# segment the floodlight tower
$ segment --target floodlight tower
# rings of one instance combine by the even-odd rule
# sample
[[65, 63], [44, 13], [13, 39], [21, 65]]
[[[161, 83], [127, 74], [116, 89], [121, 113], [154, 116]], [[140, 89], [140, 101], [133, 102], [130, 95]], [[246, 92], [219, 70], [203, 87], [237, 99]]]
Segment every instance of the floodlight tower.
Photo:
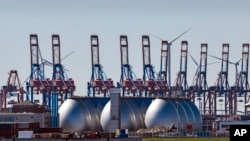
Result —
[[121, 62], [121, 73], [120, 84], [118, 85], [122, 85], [119, 87], [122, 87], [122, 93], [124, 97], [126, 92], [127, 93], [129, 94], [131, 92], [134, 96], [137, 94], [141, 95], [142, 87], [143, 87], [143, 83], [141, 79], [137, 79], [132, 69], [132, 67], [129, 63], [128, 45], [128, 40], [126, 35], [121, 35], [120, 38], [120, 44]]
[[187, 77], [187, 62], [188, 46], [188, 42], [186, 41], [182, 41], [181, 44], [181, 49], [180, 66], [180, 70], [177, 75], [176, 81], [175, 82], [175, 86], [173, 90], [175, 93], [177, 97], [179, 94], [187, 98], [188, 94], [188, 90]]
[[101, 64], [100, 65], [99, 50], [99, 43], [98, 36], [96, 35], [91, 35], [90, 39], [91, 47], [91, 53], [92, 69], [92, 73], [90, 82], [88, 82], [88, 96], [92, 95], [91, 94], [95, 97], [96, 92], [98, 94], [103, 93], [104, 95], [105, 98], [107, 93], [108, 95], [110, 87], [111, 88], [114, 88], [113, 81], [111, 78], [106, 78], [106, 76], [103, 70], [103, 68]]

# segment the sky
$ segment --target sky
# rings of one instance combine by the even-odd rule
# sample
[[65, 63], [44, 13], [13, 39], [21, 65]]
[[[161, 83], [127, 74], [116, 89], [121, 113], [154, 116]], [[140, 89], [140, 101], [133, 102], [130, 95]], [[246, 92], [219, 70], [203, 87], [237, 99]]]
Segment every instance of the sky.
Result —
[[[75, 81], [76, 87], [75, 95], [83, 96], [87, 96], [87, 83], [91, 77], [91, 61], [90, 36], [94, 34], [99, 36], [100, 62], [108, 78], [112, 78], [115, 83], [120, 81], [120, 56], [119, 35], [128, 35], [129, 53], [129, 61], [132, 66], [137, 78], [142, 78], [143, 74], [142, 49], [141, 40], [142, 35], [146, 35], [153, 34], [165, 40], [171, 41], [190, 27], [192, 29], [172, 44], [171, 54], [172, 58], [171, 73], [171, 80], [173, 83], [180, 68], [180, 55], [181, 41], [185, 40], [188, 41], [188, 51], [199, 63], [200, 55], [200, 47], [201, 43], [208, 43], [208, 55], [212, 55], [221, 57], [223, 43], [230, 43], [229, 60], [235, 62], [241, 58], [242, 44], [250, 42], [250, 20], [249, 9], [250, 1], [246, 0], [237, 1], [233, 0], [174, 0], [113, 0], [70, 0], [0, 0], [0, 60], [1, 58], [0, 81], [0, 85], [6, 85], [9, 70], [17, 70], [21, 82], [24, 82], [31, 72], [30, 60], [29, 39], [29, 34], [38, 34], [39, 44], [43, 59], [52, 60], [52, 53], [51, 38], [52, 34], [59, 34], [61, 43], [61, 56], [63, 57], [72, 52], [75, 52], [66, 58], [62, 63], [68, 70], [67, 75]], [[160, 55], [161, 41], [154, 37], [150, 36], [151, 48], [151, 62], [154, 67], [156, 72], [159, 72], [160, 66]], [[207, 80], [209, 86], [213, 85], [220, 70], [220, 63], [208, 65]], [[188, 59], [188, 69], [187, 74], [188, 84], [190, 86], [197, 67], [190, 57]], [[233, 86], [235, 72], [235, 68], [232, 64], [229, 68], [229, 84]], [[52, 78], [52, 68], [46, 67], [45, 74], [47, 78]], [[208, 63], [213, 62], [218, 60], [208, 56]]]

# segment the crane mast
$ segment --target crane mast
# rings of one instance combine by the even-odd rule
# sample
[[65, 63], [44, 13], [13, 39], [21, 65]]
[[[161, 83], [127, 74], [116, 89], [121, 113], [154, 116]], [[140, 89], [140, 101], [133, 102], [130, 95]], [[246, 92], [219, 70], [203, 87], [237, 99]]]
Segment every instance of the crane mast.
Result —
[[99, 52], [99, 43], [98, 36], [96, 35], [91, 35], [90, 39], [91, 47], [91, 55], [92, 69], [92, 73], [90, 82], [88, 82], [88, 96], [90, 96], [92, 94], [94, 97], [96, 93], [98, 94], [103, 93], [105, 98], [108, 93], [110, 88], [114, 88], [113, 81], [111, 78], [106, 78], [106, 76], [103, 70], [103, 68], [101, 64], [100, 65]]
[[[250, 89], [248, 79], [248, 75], [249, 59], [249, 45], [248, 43], [244, 43], [242, 46], [242, 53], [241, 68], [241, 72], [239, 74], [239, 97], [244, 96], [244, 100], [245, 104], [250, 102], [249, 99], [249, 95]], [[245, 106], [245, 114], [247, 113], [247, 109]]]
[[188, 92], [187, 75], [187, 62], [188, 46], [188, 42], [186, 41], [182, 41], [181, 45], [181, 49], [180, 64], [180, 70], [177, 75], [177, 77], [175, 81], [175, 88], [172, 90], [175, 92], [175, 96], [182, 96], [186, 97], [188, 96]]
[[166, 91], [169, 97], [171, 97], [171, 92], [170, 83], [166, 81], [168, 81], [167, 77], [168, 71], [167, 72], [168, 68], [168, 57], [169, 59], [168, 55], [169, 57], [168, 48], [169, 50], [168, 46], [168, 44], [169, 46], [168, 41], [164, 40], [166, 41], [163, 40], [161, 44], [161, 63], [160, 68], [159, 77], [162, 81], [165, 86]]
[[130, 91], [133, 95], [134, 96], [139, 93], [141, 96], [142, 86], [143, 83], [141, 79], [137, 79], [132, 69], [132, 67], [129, 63], [128, 45], [128, 40], [126, 35], [121, 35], [120, 38], [120, 44], [121, 62], [121, 75], [120, 84], [122, 84], [122, 87], [121, 85], [123, 92], [122, 90], [123, 97], [127, 92], [129, 95]]
[[148, 96], [148, 94], [152, 96], [152, 94], [159, 95], [157, 94], [163, 95], [166, 91], [166, 82], [163, 82], [160, 77], [158, 77], [156, 78], [153, 65], [151, 63], [150, 45], [150, 41], [149, 36], [145, 35], [143, 35], [142, 38], [142, 43], [143, 61], [143, 79], [145, 92], [145, 96]]

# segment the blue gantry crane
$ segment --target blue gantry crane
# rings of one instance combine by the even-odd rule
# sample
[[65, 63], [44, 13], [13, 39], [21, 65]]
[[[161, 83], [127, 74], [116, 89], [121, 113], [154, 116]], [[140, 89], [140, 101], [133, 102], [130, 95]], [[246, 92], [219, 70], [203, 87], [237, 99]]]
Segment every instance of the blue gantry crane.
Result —
[[[192, 84], [189, 88], [190, 96], [190, 98], [194, 103], [196, 99], [195, 100], [196, 95], [198, 97], [197, 99], [199, 102], [199, 107], [202, 113], [203, 112], [204, 112], [206, 108], [204, 108], [206, 107], [201, 105], [200, 101], [203, 100], [203, 105], [206, 105], [207, 99], [206, 101], [207, 97], [208, 96], [208, 98], [212, 98], [209, 96], [208, 95], [208, 91], [207, 76], [207, 58], [208, 44], [204, 43], [201, 44], [200, 59], [200, 63], [196, 62], [194, 58], [190, 55], [190, 56], [193, 61], [197, 66], [197, 67], [194, 78], [192, 82]], [[203, 106], [203, 111], [202, 109]]]
[[120, 45], [121, 63], [121, 73], [120, 82], [118, 83], [118, 87], [122, 88], [122, 94], [124, 97], [126, 92], [128, 94], [132, 93], [134, 95], [132, 96], [140, 95], [142, 95], [141, 94], [143, 90], [143, 81], [140, 79], [138, 79], [132, 69], [132, 67], [129, 63], [128, 43], [128, 39], [126, 35], [121, 35], [120, 38]]
[[142, 38], [142, 44], [143, 62], [143, 81], [145, 97], [146, 96], [154, 94], [157, 94], [155, 95], [161, 94], [161, 95], [165, 93], [166, 87], [166, 86], [163, 82], [160, 77], [157, 76], [154, 70], [154, 68], [152, 64], [151, 63], [150, 43], [150, 39], [149, 36], [145, 35], [143, 35]]
[[[250, 101], [249, 97], [250, 98], [249, 94], [250, 90], [248, 79], [248, 75], [249, 59], [249, 45], [248, 43], [244, 43], [242, 46], [242, 51], [241, 66], [241, 70], [239, 74], [237, 75], [239, 75], [238, 79], [237, 84], [239, 87], [239, 93], [238, 95], [239, 97], [244, 96], [244, 100], [245, 104], [250, 102], [249, 99]], [[247, 111], [247, 110], [245, 106], [245, 115]], [[237, 106], [237, 103], [236, 104]]]
[[[222, 99], [219, 100], [219, 102], [224, 102], [224, 110], [225, 111], [224, 116], [226, 118], [230, 117], [229, 116], [229, 101], [231, 100], [230, 89], [228, 79], [228, 74], [229, 56], [229, 45], [228, 43], [224, 43], [222, 46], [222, 50], [221, 67], [221, 71], [219, 72], [214, 86], [210, 86], [209, 89], [210, 96], [214, 96], [214, 98], [213, 99], [209, 98], [210, 102], [205, 102], [210, 105], [208, 106], [213, 106], [210, 108], [215, 110], [211, 112], [208, 113], [215, 115], [217, 115], [217, 97], [221, 97], [224, 96], [224, 100]], [[213, 103], [213, 105], [210, 104]], [[204, 112], [206, 112], [205, 110]]]
[[96, 93], [99, 94], [103, 93], [105, 98], [109, 92], [109, 89], [115, 87], [111, 78], [107, 78], [105, 73], [104, 73], [102, 65], [100, 64], [99, 51], [99, 43], [98, 36], [96, 35], [91, 35], [90, 39], [91, 47], [91, 53], [92, 69], [92, 73], [90, 82], [87, 83], [88, 91], [88, 96], [92, 96], [91, 95], [95, 96]]
[[53, 72], [52, 78], [53, 84], [53, 88], [52, 88], [50, 105], [52, 120], [52, 127], [58, 127], [58, 111], [59, 105], [58, 103], [60, 100], [61, 104], [69, 97], [72, 97], [75, 90], [74, 80], [72, 78], [68, 78], [65, 71], [64, 67], [61, 63], [61, 57], [60, 40], [60, 36], [57, 34], [53, 34], [52, 37], [52, 46]]
[[187, 61], [188, 57], [187, 59], [188, 49], [188, 42], [186, 41], [182, 41], [181, 44], [181, 48], [180, 65], [180, 69], [178, 73], [177, 72], [177, 77], [174, 83], [175, 84], [173, 88], [174, 89], [172, 89], [175, 94], [175, 96], [183, 96], [187, 98], [188, 96], [188, 91], [187, 74]]
[[29, 77], [27, 78], [29, 79], [26, 83], [26, 100], [33, 102], [34, 102], [34, 93], [38, 94], [42, 93], [42, 102], [45, 107], [47, 105], [47, 101], [49, 101], [49, 95], [52, 88], [52, 82], [49, 78], [45, 78], [44, 67], [45, 64], [46, 66], [46, 61], [43, 60], [39, 46], [37, 34], [30, 34], [30, 47], [31, 69], [31, 73]]

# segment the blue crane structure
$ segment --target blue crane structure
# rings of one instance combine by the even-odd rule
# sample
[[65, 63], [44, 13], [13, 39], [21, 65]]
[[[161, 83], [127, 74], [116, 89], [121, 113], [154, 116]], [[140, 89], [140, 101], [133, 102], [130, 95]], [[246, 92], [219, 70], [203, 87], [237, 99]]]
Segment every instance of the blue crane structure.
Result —
[[90, 39], [91, 47], [91, 52], [92, 70], [91, 78], [90, 82], [87, 83], [88, 91], [88, 96], [92, 96], [91, 95], [95, 97], [95, 94], [104, 94], [104, 97], [106, 97], [109, 92], [109, 89], [115, 87], [111, 78], [107, 78], [103, 70], [103, 68], [101, 64], [100, 65], [99, 50], [99, 43], [98, 36], [96, 35], [91, 35]]
[[[239, 74], [237, 75], [239, 75], [237, 83], [237, 85], [239, 88], [239, 93], [238, 95], [239, 97], [244, 96], [244, 100], [245, 104], [250, 102], [249, 100], [250, 96], [249, 94], [250, 90], [248, 79], [248, 75], [249, 59], [249, 45], [248, 43], [244, 43], [242, 46], [242, 51], [241, 66], [241, 70]], [[245, 115], [247, 112], [247, 110], [245, 106]], [[237, 103], [236, 104], [237, 106]]]
[[128, 39], [126, 35], [121, 35], [120, 38], [120, 45], [121, 63], [121, 74], [120, 81], [117, 86], [122, 88], [122, 94], [124, 97], [126, 92], [128, 94], [132, 93], [134, 95], [132, 96], [140, 95], [142, 95], [141, 94], [143, 90], [143, 82], [141, 79], [137, 79], [136, 75], [135, 74], [132, 69], [132, 67], [129, 63], [128, 43]]
[[[194, 78], [192, 82], [192, 84], [189, 88], [189, 93], [190, 91], [189, 97], [193, 103], [196, 99], [194, 98], [198, 97], [197, 99], [199, 102], [199, 107], [202, 113], [203, 112], [204, 112], [206, 108], [206, 102], [209, 101], [210, 96], [208, 96], [208, 92], [207, 75], [207, 58], [208, 44], [204, 43], [202, 43], [201, 46], [200, 56], [200, 60], [199, 65], [191, 55], [190, 56], [191, 58], [197, 66], [197, 67]], [[201, 110], [202, 108], [200, 102], [200, 100], [203, 100], [203, 105], [204, 103], [203, 110]]]
[[[229, 111], [230, 109], [229, 102], [231, 99], [230, 87], [229, 86], [228, 77], [229, 53], [229, 45], [228, 43], [224, 43], [222, 46], [222, 50], [221, 67], [221, 71], [219, 72], [214, 86], [210, 86], [209, 89], [209, 96], [213, 96], [213, 97], [208, 99], [211, 101], [207, 104], [212, 107], [208, 108], [210, 109], [214, 109], [211, 111], [209, 111], [205, 109], [204, 113], [209, 112], [206, 114], [210, 114], [212, 115], [217, 116], [217, 97], [221, 97], [224, 96], [224, 108], [225, 114], [224, 112], [224, 117], [227, 118], [229, 117]], [[223, 99], [219, 99], [219, 102], [223, 102]]]
[[67, 76], [63, 66], [61, 63], [61, 57], [60, 42], [60, 38], [58, 34], [53, 34], [52, 37], [52, 46], [53, 72], [52, 78], [53, 84], [53, 89], [52, 87], [50, 106], [51, 104], [50, 110], [51, 108], [52, 123], [51, 121], [52, 127], [58, 127], [58, 114], [59, 102], [60, 100], [61, 104], [69, 97], [72, 97], [75, 90], [74, 80], [71, 78], [67, 78]]
[[161, 57], [160, 68], [159, 77], [160, 77], [162, 81], [165, 86], [165, 89], [164, 87], [162, 88], [166, 90], [165, 91], [165, 95], [171, 97], [171, 90], [169, 86], [170, 84], [167, 83], [167, 78], [168, 80], [167, 76], [168, 72], [167, 74], [168, 66], [168, 60], [169, 56], [167, 55], [169, 55], [168, 51], [169, 47], [168, 42], [167, 40], [162, 40], [161, 47]]
[[163, 84], [164, 82], [166, 86], [163, 86], [163, 88], [167, 96], [172, 97], [172, 93], [171, 78], [171, 46], [173, 42], [174, 42], [190, 30], [192, 28], [189, 28], [181, 34], [171, 41], [169, 42], [166, 40], [164, 40], [157, 36], [152, 34], [149, 35], [151, 35], [158, 39], [162, 41], [161, 46], [162, 44], [161, 51], [161, 60], [159, 76], [162, 80]]
[[50, 98], [49, 96], [52, 89], [52, 82], [49, 78], [45, 78], [44, 67], [44, 66], [46, 63], [47, 62], [43, 62], [42, 56], [40, 51], [37, 34], [30, 34], [30, 54], [31, 62], [31, 73], [29, 77], [29, 81], [27, 82], [26, 83], [26, 100], [33, 102], [34, 102], [34, 93], [38, 94], [41, 93], [42, 93], [42, 102], [45, 107], [47, 105]]
[[188, 91], [187, 74], [187, 62], [188, 56], [187, 58], [188, 52], [188, 42], [186, 41], [182, 41], [181, 44], [181, 48], [180, 65], [180, 69], [178, 73], [177, 72], [177, 77], [174, 83], [174, 87], [172, 89], [173, 93], [174, 91], [174, 96], [181, 96], [187, 98], [188, 98]]
[[150, 45], [150, 40], [149, 36], [145, 35], [143, 35], [142, 38], [142, 44], [143, 62], [143, 78], [144, 92], [145, 96], [151, 95], [154, 94], [158, 95], [159, 94], [163, 95], [165, 92], [165, 88], [166, 86], [161, 79], [162, 78], [157, 77], [153, 66], [151, 63]]

